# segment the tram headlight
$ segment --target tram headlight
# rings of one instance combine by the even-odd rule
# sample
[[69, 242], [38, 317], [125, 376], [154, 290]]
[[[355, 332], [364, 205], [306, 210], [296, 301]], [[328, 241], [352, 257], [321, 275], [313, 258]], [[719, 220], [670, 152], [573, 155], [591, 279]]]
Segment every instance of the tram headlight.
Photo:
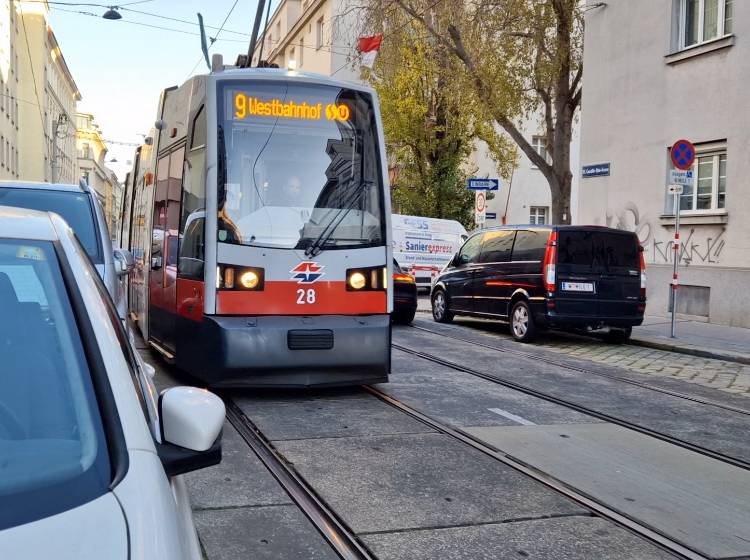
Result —
[[262, 291], [264, 288], [264, 269], [255, 267], [245, 267], [229, 265], [219, 265], [219, 289], [225, 290], [256, 291]]
[[387, 289], [387, 269], [381, 266], [373, 267], [350, 269], [346, 270], [346, 291], [383, 291]]
[[242, 273], [240, 277], [240, 283], [244, 288], [249, 289], [255, 289], [259, 285], [260, 279], [259, 275], [253, 270], [249, 270]]
[[350, 287], [356, 290], [360, 290], [366, 286], [366, 279], [365, 275], [361, 272], [356, 271], [358, 272], [354, 272], [349, 276], [348, 283]]

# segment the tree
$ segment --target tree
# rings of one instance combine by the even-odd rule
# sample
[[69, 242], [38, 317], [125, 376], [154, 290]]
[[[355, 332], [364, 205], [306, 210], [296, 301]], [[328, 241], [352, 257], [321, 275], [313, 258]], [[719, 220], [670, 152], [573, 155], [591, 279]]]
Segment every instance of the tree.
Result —
[[[543, 174], [549, 185], [552, 202], [552, 218], [555, 223], [570, 223], [570, 201], [572, 178], [570, 163], [570, 146], [573, 122], [581, 101], [583, 12], [580, 0], [374, 0], [370, 5], [370, 12], [376, 18], [382, 18], [381, 14], [399, 14], [420, 25], [433, 41], [431, 45], [450, 54], [449, 67], [461, 69], [453, 78], [468, 86], [493, 123], [502, 128], [519, 148]], [[549, 161], [542, 158], [520, 131], [517, 123], [538, 111], [542, 111]]]
[[506, 177], [510, 173], [513, 159], [512, 143], [497, 133], [472, 88], [456, 78], [460, 72], [459, 61], [443, 46], [435, 42], [418, 24], [404, 15], [391, 13], [388, 20], [381, 20], [377, 26], [390, 28], [373, 70], [363, 69], [363, 76], [372, 83], [379, 96], [390, 165], [398, 170], [393, 187], [393, 200], [403, 213], [458, 220], [468, 227], [473, 227], [473, 193], [466, 188], [466, 177], [473, 171], [468, 162], [476, 140], [481, 139], [488, 143], [491, 154]]

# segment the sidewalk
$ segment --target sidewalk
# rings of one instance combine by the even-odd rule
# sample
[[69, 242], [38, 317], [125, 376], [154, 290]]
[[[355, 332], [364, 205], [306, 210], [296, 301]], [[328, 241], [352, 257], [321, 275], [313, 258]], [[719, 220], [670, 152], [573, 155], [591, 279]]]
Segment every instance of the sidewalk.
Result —
[[633, 328], [631, 343], [633, 344], [698, 356], [750, 364], [750, 329], [686, 320], [678, 319], [676, 327], [676, 339], [670, 338], [670, 317], [645, 316], [643, 326]]

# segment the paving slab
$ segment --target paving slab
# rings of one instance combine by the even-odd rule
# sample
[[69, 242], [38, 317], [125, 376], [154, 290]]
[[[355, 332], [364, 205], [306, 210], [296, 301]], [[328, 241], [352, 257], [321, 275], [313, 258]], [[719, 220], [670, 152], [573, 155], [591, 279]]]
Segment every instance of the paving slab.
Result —
[[431, 428], [367, 394], [362, 389], [354, 388], [347, 391], [278, 394], [254, 396], [244, 393], [235, 394], [235, 401], [243, 411], [261, 430], [268, 439], [278, 441], [313, 438], [348, 437], [364, 435], [435, 432]]
[[193, 509], [218, 508], [280, 504], [292, 504], [291, 500], [229, 422], [225, 422], [222, 441], [222, 462], [218, 465], [189, 473], [185, 477]]
[[750, 556], [750, 471], [727, 464], [621, 427], [609, 424], [579, 425], [551, 426], [486, 427], [466, 428], [467, 432], [623, 513], [638, 520], [711, 558], [724, 559]]
[[338, 560], [339, 558], [303, 514], [294, 506], [269, 506], [256, 508], [239, 508], [223, 510], [211, 510], [196, 512], [194, 516], [201, 542], [209, 560], [236, 560], [240, 559], [267, 560], [288, 560], [295, 559], [318, 560]]
[[587, 510], [486, 455], [442, 434], [414, 434], [273, 442], [319, 494], [356, 533], [450, 526], [574, 514], [588, 514]]
[[567, 517], [561, 518], [443, 529], [380, 534], [363, 536], [363, 540], [380, 560], [498, 560], [503, 559], [564, 560], [665, 560], [675, 558], [629, 532], [601, 518], [589, 517]]
[[489, 426], [516, 425], [523, 420], [537, 424], [595, 423], [597, 419], [562, 406], [487, 381], [465, 373], [441, 366], [395, 349], [392, 353], [393, 370], [389, 383], [377, 385], [378, 389], [419, 410], [429, 410], [430, 416], [455, 426]]
[[[612, 379], [565, 368], [529, 357], [500, 352], [490, 348], [483, 348], [415, 329], [402, 330], [394, 333], [394, 342], [421, 351], [512, 381], [541, 392], [654, 430], [711, 450], [750, 462], [750, 415], [718, 408]], [[582, 361], [559, 355], [563, 363], [566, 359], [580, 366]], [[531, 347], [527, 352], [536, 351]]]

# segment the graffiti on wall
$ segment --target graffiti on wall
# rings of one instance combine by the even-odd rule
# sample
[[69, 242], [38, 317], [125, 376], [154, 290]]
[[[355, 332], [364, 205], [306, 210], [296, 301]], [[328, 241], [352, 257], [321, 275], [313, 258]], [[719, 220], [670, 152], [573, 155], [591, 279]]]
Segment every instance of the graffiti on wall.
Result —
[[[608, 211], [606, 218], [607, 226], [634, 232], [638, 235], [641, 244], [647, 252], [649, 262], [663, 264], [673, 263], [674, 253], [674, 244], [672, 232], [662, 227], [656, 221], [641, 213], [637, 205], [632, 202], [627, 202], [618, 212]], [[702, 226], [698, 229], [691, 227], [681, 227], [681, 235], [683, 242], [679, 252], [680, 264], [687, 266], [694, 264], [718, 264], [723, 250], [726, 244], [724, 227]]]

